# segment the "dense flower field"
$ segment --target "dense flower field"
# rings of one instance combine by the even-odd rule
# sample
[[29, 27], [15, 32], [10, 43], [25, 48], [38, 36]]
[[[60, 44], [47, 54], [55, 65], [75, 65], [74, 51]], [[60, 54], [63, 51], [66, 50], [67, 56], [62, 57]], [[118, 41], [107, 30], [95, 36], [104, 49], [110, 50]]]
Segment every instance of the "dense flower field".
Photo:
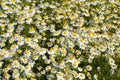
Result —
[[0, 80], [120, 80], [120, 0], [0, 0]]

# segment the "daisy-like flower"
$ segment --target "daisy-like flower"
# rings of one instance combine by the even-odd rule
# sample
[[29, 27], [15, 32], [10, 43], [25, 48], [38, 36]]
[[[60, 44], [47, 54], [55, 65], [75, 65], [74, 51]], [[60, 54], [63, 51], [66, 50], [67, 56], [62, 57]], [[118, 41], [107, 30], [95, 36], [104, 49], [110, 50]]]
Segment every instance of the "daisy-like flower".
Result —
[[51, 47], [49, 51], [48, 49], [48, 54], [54, 54], [55, 52], [56, 51], [52, 48]]
[[30, 27], [29, 33], [35, 33], [35, 29], [32, 27], [31, 29]]
[[55, 75], [57, 75], [57, 80], [64, 80], [64, 76], [63, 78], [64, 74], [61, 72], [59, 72]]
[[78, 75], [80, 80], [84, 80], [86, 77], [84, 73], [79, 73]]
[[115, 50], [115, 46], [113, 44], [109, 44], [108, 47], [110, 50]]
[[19, 39], [17, 43], [19, 46], [20, 44], [20, 46], [24, 44], [24, 40], [23, 39]]
[[5, 25], [1, 25], [0, 28], [3, 30], [5, 30]]
[[34, 38], [32, 38], [33, 41], [38, 42], [39, 36], [38, 35], [34, 35]]
[[15, 44], [14, 44], [10, 47], [11, 51], [16, 51], [17, 50], [19, 46]]
[[2, 59], [7, 58], [11, 57], [10, 56], [9, 51], [5, 49], [6, 50], [2, 50], [1, 52], [2, 54], [1, 55], [3, 56]]
[[[28, 6], [27, 4], [24, 8], [24, 10], [29, 10], [30, 8], [29, 4]], [[33, 11], [28, 11], [31, 12]]]
[[75, 59], [76, 58], [72, 55], [68, 55], [70, 56], [67, 58], [67, 61], [73, 63]]
[[86, 68], [89, 72], [90, 71], [92, 70], [92, 66], [88, 65], [87, 64]]
[[78, 78], [78, 75], [77, 71], [73, 70], [72, 73], [75, 78]]
[[83, 68], [82, 67], [78, 67], [78, 71], [82, 72], [83, 70]]
[[18, 70], [16, 69], [14, 69], [13, 72], [12, 77], [14, 78], [18, 78], [19, 76], [20, 75]]
[[68, 36], [69, 35], [69, 31], [63, 31], [62, 34], [64, 36]]
[[29, 44], [30, 42], [31, 44], [31, 38], [25, 38], [25, 42]]
[[7, 33], [8, 32], [13, 32], [14, 30], [14, 26], [15, 25], [12, 24], [8, 25]]
[[25, 57], [21, 57], [20, 60], [25, 64], [29, 63], [28, 62], [28, 59]]
[[59, 67], [59, 68], [64, 69], [65, 65], [65, 62], [63, 61], [61, 61]]
[[42, 69], [41, 74], [45, 74], [46, 72], [47, 71], [43, 70]]
[[41, 55], [45, 54], [47, 51], [47, 49], [45, 48], [40, 48], [39, 53]]
[[32, 22], [32, 18], [27, 18], [26, 21], [27, 24], [30, 24]]
[[111, 65], [115, 64], [115, 61], [111, 58], [109, 58], [109, 62]]
[[35, 13], [36, 12], [35, 9], [30, 9], [28, 10], [29, 16], [30, 17], [32, 17]]
[[26, 75], [30, 77], [32, 75], [31, 72], [31, 67], [29, 66], [25, 66], [24, 70]]
[[99, 48], [100, 50], [101, 51], [103, 52], [106, 51], [107, 47], [106, 47], [102, 45], [101, 44]]
[[19, 34], [15, 33], [13, 37], [14, 40], [19, 40], [20, 36]]
[[9, 79], [10, 78], [10, 74], [6, 73], [5, 74], [5, 78]]
[[11, 33], [5, 33], [0, 36], [7, 38], [11, 36], [13, 34]]
[[55, 36], [56, 36], [60, 35], [61, 31], [61, 30], [57, 31], [56, 31], [52, 34]]
[[12, 64], [12, 67], [15, 68], [19, 68], [20, 64], [18, 61], [19, 60], [14, 60]]
[[84, 43], [79, 45], [81, 49], [85, 49], [86, 47], [86, 45]]
[[31, 53], [31, 51], [29, 50], [25, 50], [24, 54], [26, 57], [30, 57]]
[[76, 59], [72, 64], [73, 67], [76, 68], [77, 68], [79, 63]]
[[18, 23], [20, 24], [24, 24], [25, 22], [26, 21], [22, 18], [18, 18]]
[[45, 71], [51, 70], [51, 66], [47, 66], [45, 70], [47, 70]]

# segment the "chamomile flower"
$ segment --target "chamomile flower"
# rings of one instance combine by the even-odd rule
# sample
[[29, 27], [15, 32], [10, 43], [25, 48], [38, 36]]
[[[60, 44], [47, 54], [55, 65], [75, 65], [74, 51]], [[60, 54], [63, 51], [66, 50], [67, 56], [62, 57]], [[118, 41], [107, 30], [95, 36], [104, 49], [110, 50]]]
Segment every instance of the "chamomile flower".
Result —
[[62, 34], [64, 36], [68, 36], [69, 35], [69, 31], [63, 31]]
[[60, 31], [56, 31], [52, 34], [55, 36], [56, 36], [60, 35], [61, 31], [59, 30]]
[[51, 66], [47, 66], [46, 69], [46, 71], [51, 70]]
[[28, 6], [27, 4], [24, 8], [24, 10], [29, 10], [30, 8], [29, 4]]
[[54, 54], [55, 52], [56, 51], [52, 48], [51, 47], [49, 51], [48, 49], [48, 54]]
[[84, 43], [79, 45], [81, 49], [85, 49], [86, 47], [86, 45]]
[[12, 64], [12, 67], [15, 68], [19, 68], [20, 64], [18, 61], [19, 60], [14, 60]]
[[0, 28], [3, 30], [5, 30], [5, 25], [1, 25]]
[[77, 68], [79, 63], [76, 59], [73, 63], [72, 61], [72, 64], [73, 68]]
[[5, 78], [9, 79], [10, 78], [10, 74], [6, 73], [5, 74]]
[[28, 12], [30, 17], [32, 17], [35, 13], [35, 9], [29, 9]]
[[101, 44], [99, 48], [100, 50], [101, 51], [103, 52], [106, 51], [107, 47], [106, 47], [102, 45]]
[[28, 61], [27, 57], [22, 57], [20, 58], [23, 63], [26, 64], [28, 63]]
[[57, 75], [57, 80], [64, 80], [64, 76], [63, 78], [64, 74], [61, 72], [59, 72], [55, 75]]
[[84, 80], [86, 77], [84, 73], [80, 73], [78, 74], [79, 78], [79, 79]]
[[14, 78], [18, 78], [20, 74], [19, 73], [17, 69], [16, 68], [13, 72], [12, 77]]
[[19, 46], [15, 44], [14, 44], [10, 47], [11, 51], [16, 51], [17, 50]]
[[39, 54], [42, 55], [46, 53], [47, 51], [47, 49], [46, 48], [42, 48], [39, 50]]
[[115, 46], [113, 44], [109, 44], [108, 47], [110, 50], [115, 50]]
[[31, 44], [31, 38], [25, 38], [25, 42], [29, 44], [30, 42]]
[[31, 51], [29, 50], [25, 50], [24, 54], [26, 57], [30, 57], [31, 53]]
[[83, 70], [83, 68], [82, 67], [78, 67], [78, 71], [82, 72]]
[[89, 72], [90, 71], [92, 70], [92, 66], [88, 65], [87, 64], [86, 68]]
[[7, 28], [7, 32], [13, 32], [14, 30], [14, 25], [9, 25], [8, 30]]
[[33, 26], [31, 29], [30, 27], [29, 33], [35, 33], [35, 30]]
[[26, 21], [27, 24], [30, 24], [32, 22], [32, 18], [27, 18]]

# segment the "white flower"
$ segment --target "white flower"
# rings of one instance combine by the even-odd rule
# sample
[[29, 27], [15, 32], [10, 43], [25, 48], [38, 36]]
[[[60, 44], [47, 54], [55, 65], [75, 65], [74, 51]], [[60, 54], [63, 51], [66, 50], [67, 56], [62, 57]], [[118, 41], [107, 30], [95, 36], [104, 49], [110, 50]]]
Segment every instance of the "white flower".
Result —
[[64, 80], [64, 76], [63, 78], [64, 74], [61, 72], [59, 72], [55, 75], [57, 75], [57, 80]]
[[98, 75], [96, 74], [94, 74], [94, 79], [97, 80], [98, 80]]
[[25, 55], [26, 57], [30, 57], [31, 53], [31, 51], [29, 50], [25, 50]]
[[35, 29], [32, 27], [31, 29], [30, 27], [29, 33], [35, 33]]
[[75, 68], [77, 68], [79, 63], [77, 60], [74, 60], [74, 62], [72, 62], [72, 66]]
[[109, 44], [108, 47], [110, 50], [115, 50], [115, 46], [113, 44]]
[[24, 45], [24, 40], [23, 39], [19, 39], [17, 43], [17, 44], [21, 46], [22, 45]]
[[39, 53], [41, 55], [45, 54], [47, 51], [47, 49], [45, 48], [40, 48]]
[[19, 46], [15, 44], [14, 44], [10, 47], [11, 51], [16, 51], [17, 50]]
[[26, 5], [24, 8], [24, 10], [29, 10], [30, 6]]
[[25, 38], [25, 42], [29, 44], [31, 43], [31, 38]]
[[55, 36], [56, 36], [60, 35], [61, 31], [61, 30], [57, 31], [56, 31], [52, 34]]
[[67, 31], [63, 31], [62, 34], [64, 36], [68, 36], [69, 34], [69, 32]]
[[7, 32], [13, 32], [14, 30], [14, 26], [12, 25], [13, 26], [8, 26]]
[[109, 62], [111, 65], [115, 64], [115, 61], [111, 58], [109, 58]]
[[48, 54], [54, 54], [55, 52], [55, 51], [52, 47], [49, 51], [48, 49]]
[[99, 49], [101, 49], [99, 50], [103, 52], [106, 51], [107, 47], [102, 45], [100, 45]]
[[83, 68], [82, 67], [78, 67], [78, 71], [82, 72], [83, 70]]
[[91, 71], [92, 70], [92, 66], [88, 65], [86, 67], [88, 71]]
[[32, 22], [32, 18], [27, 18], [26, 23], [29, 24]]
[[117, 65], [116, 64], [112, 64], [114, 65], [111, 65], [112, 70], [113, 69], [117, 69]]
[[30, 17], [32, 17], [35, 13], [35, 9], [30, 9], [28, 10], [29, 16]]
[[18, 73], [13, 73], [12, 76], [13, 74], [13, 78], [17, 78], [21, 75]]
[[11, 33], [5, 33], [0, 36], [5, 37], [7, 38], [11, 36]]
[[5, 73], [5, 78], [9, 79], [10, 75], [7, 73]]
[[82, 80], [85, 79], [85, 74], [84, 73], [80, 73], [78, 74], [79, 78], [80, 79]]
[[79, 45], [81, 49], [85, 49], [86, 47], [87, 46], [83, 43]]
[[20, 63], [16, 60], [14, 60], [12, 64], [12, 67], [15, 68], [19, 68]]
[[29, 61], [28, 66], [30, 66], [32, 69], [35, 63], [34, 61]]
[[21, 57], [20, 60], [25, 64], [29, 63], [28, 62], [28, 59], [25, 57]]

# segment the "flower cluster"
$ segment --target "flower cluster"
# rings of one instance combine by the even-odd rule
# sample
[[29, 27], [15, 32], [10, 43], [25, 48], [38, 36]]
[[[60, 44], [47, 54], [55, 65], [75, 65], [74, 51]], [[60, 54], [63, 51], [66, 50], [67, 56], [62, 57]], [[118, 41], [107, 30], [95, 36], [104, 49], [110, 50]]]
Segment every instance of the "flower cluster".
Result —
[[120, 51], [120, 1], [118, 0], [61, 0], [1, 0], [0, 3], [0, 78], [3, 80], [112, 80], [117, 80], [119, 76], [117, 76], [119, 67]]

